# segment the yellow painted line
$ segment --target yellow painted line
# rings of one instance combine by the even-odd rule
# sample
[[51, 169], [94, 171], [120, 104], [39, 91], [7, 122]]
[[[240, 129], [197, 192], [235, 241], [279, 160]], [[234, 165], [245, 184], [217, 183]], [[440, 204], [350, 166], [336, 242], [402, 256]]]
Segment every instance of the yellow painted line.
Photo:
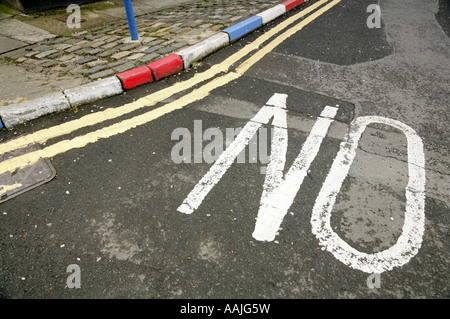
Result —
[[257, 39], [229, 57], [222, 62], [213, 66], [206, 71], [195, 75], [191, 79], [177, 83], [172, 86], [116, 108], [110, 108], [100, 112], [96, 112], [82, 117], [78, 119], [38, 131], [31, 134], [8, 141], [0, 145], [0, 155], [19, 148], [24, 147], [32, 143], [42, 143], [52, 138], [71, 133], [81, 128], [91, 126], [105, 121], [114, 119], [142, 108], [152, 106], [161, 101], [165, 100], [178, 93], [189, 89], [196, 85], [213, 77], [222, 72], [227, 72], [232, 65], [253, 51], [257, 49], [274, 35], [286, 28], [291, 24], [300, 19], [315, 9], [330, 0], [322, 0], [281, 23]]
[[[12, 171], [20, 167], [24, 167], [34, 163], [41, 158], [50, 158], [56, 155], [69, 151], [69, 150], [83, 147], [90, 143], [94, 143], [99, 140], [123, 133], [131, 129], [149, 122], [192, 103], [202, 99], [209, 95], [211, 91], [241, 77], [251, 66], [262, 59], [265, 55], [273, 50], [279, 44], [340, 2], [342, 0], [335, 0], [312, 14], [306, 19], [278, 36], [267, 45], [262, 48], [255, 54], [240, 65], [235, 72], [231, 72], [214, 79], [180, 98], [163, 106], [145, 113], [84, 135], [76, 137], [70, 140], [64, 140], [40, 150], [10, 159], [0, 164], [0, 174], [7, 171]], [[320, 1], [318, 5], [328, 1]]]
[[2, 195], [8, 192], [8, 191], [16, 189], [21, 187], [24, 186], [20, 183], [15, 182], [15, 184], [9, 185], [0, 185], [0, 195]]

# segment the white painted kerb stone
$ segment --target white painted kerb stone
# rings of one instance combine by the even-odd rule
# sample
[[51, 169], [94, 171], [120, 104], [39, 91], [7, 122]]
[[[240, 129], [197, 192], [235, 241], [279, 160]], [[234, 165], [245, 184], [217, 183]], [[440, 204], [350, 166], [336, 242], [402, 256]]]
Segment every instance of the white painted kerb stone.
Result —
[[72, 107], [81, 105], [123, 93], [123, 89], [120, 80], [115, 76], [102, 79], [77, 87], [64, 90], [64, 94], [65, 94], [69, 102]]
[[182, 58], [184, 65], [184, 69], [189, 68], [194, 61], [201, 59], [223, 47], [229, 44], [229, 38], [228, 33], [220, 32], [192, 46], [182, 50], [176, 53]]
[[286, 7], [283, 5], [279, 4], [256, 15], [259, 16], [262, 18], [262, 23], [263, 25], [268, 23], [269, 22], [286, 13]]
[[22, 103], [11, 105], [0, 110], [0, 116], [6, 128], [10, 128], [14, 126], [39, 117], [45, 115], [70, 108], [68, 101], [63, 93], [54, 93], [37, 99]]

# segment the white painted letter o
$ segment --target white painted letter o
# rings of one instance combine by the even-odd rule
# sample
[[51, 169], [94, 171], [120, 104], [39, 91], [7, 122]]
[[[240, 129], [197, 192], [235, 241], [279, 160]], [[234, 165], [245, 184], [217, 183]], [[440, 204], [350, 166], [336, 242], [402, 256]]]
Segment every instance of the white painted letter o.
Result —
[[[334, 161], [327, 177], [316, 200], [313, 210], [311, 219], [312, 231], [319, 241], [320, 245], [324, 246], [329, 251], [340, 261], [352, 268], [368, 273], [380, 273], [391, 270], [395, 267], [400, 267], [409, 262], [418, 252], [421, 247], [425, 221], [425, 159], [422, 140], [412, 128], [398, 121], [378, 116], [367, 116], [358, 118], [352, 122], [345, 140], [340, 144], [340, 149]], [[406, 208], [402, 232], [396, 243], [391, 247], [383, 251], [372, 254], [363, 253], [353, 248], [340, 238], [333, 230], [330, 222], [332, 209], [337, 195], [355, 157], [359, 140], [366, 127], [372, 123], [385, 124], [397, 128], [405, 134], [408, 144], [408, 171], [409, 179], [406, 188]]]

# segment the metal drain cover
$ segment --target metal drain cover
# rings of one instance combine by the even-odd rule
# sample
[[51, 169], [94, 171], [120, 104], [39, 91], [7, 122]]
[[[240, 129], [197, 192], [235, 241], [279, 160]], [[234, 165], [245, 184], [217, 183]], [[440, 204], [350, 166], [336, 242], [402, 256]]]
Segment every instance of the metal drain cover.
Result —
[[[4, 202], [12, 198], [52, 180], [56, 175], [56, 171], [48, 159], [43, 159], [41, 158], [35, 163], [26, 167], [17, 169], [12, 172], [6, 172], [0, 175], [0, 203]], [[3, 154], [0, 155], [0, 162], [41, 149], [40, 144], [31, 144], [26, 147]]]

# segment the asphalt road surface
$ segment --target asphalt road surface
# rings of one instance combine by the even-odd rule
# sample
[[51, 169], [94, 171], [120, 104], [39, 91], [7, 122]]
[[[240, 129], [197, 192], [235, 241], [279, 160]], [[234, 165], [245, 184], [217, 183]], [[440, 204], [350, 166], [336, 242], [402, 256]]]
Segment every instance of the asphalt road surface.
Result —
[[[51, 180], [0, 204], [0, 292], [3, 298], [89, 298], [222, 299], [417, 298], [440, 299], [449, 297], [450, 135], [449, 124], [450, 41], [440, 22], [449, 18], [435, 1], [381, 1], [381, 17], [367, 9], [375, 0], [312, 1], [207, 58], [181, 74], [78, 109], [47, 116], [1, 134], [3, 154], [20, 149], [19, 138], [42, 132], [38, 140], [57, 175]], [[107, 118], [107, 112], [120, 108], [129, 110]], [[3, 160], [2, 174], [12, 166], [10, 158]], [[103, 114], [98, 121], [91, 120], [94, 114]]]

